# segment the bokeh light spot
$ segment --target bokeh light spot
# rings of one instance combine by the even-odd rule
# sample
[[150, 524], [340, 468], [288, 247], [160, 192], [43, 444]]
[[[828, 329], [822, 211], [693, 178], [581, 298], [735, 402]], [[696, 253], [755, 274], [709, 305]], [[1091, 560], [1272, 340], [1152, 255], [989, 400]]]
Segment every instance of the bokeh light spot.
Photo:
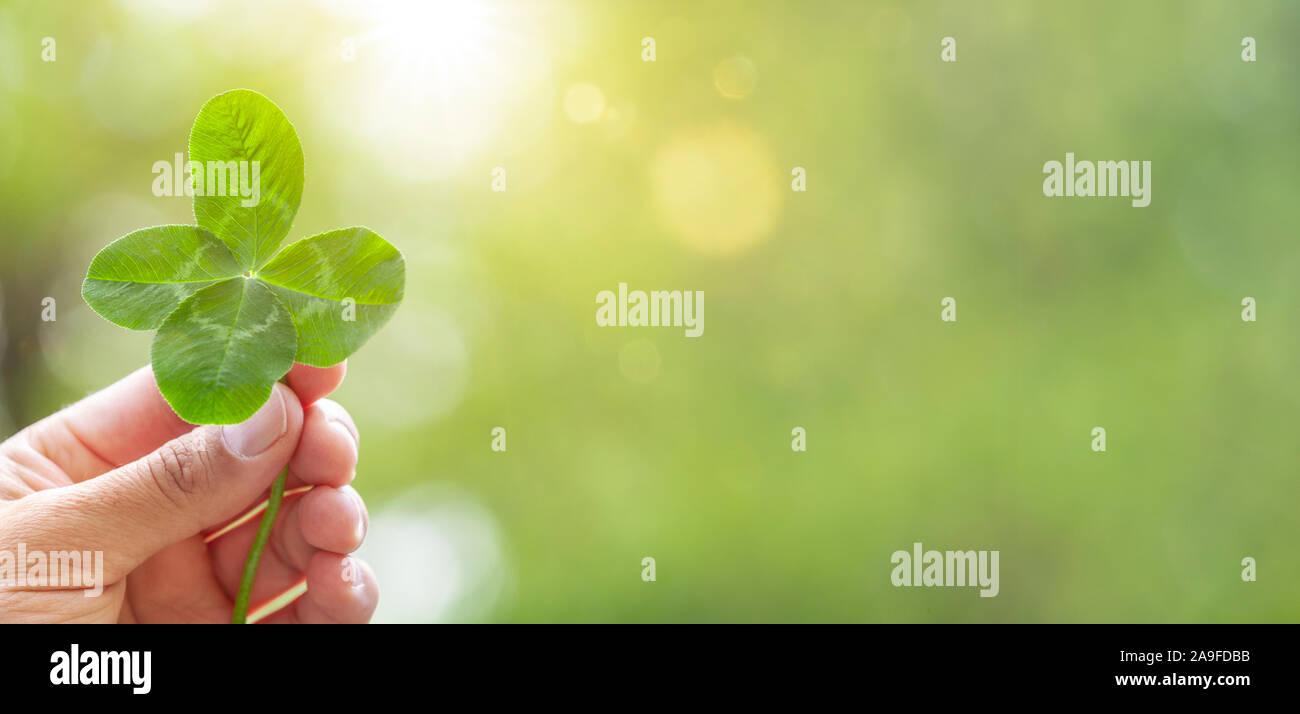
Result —
[[429, 623], [475, 621], [485, 619], [499, 605], [510, 576], [502, 532], [493, 513], [473, 495], [450, 484], [440, 483], [408, 490], [374, 514], [366, 542], [358, 554], [369, 563], [382, 583], [383, 594], [373, 620], [379, 623]]
[[564, 110], [569, 119], [578, 124], [589, 123], [598, 119], [602, 116], [605, 110], [605, 98], [603, 92], [593, 84], [583, 82], [574, 84], [568, 88], [563, 101]]
[[783, 201], [781, 178], [766, 143], [759, 134], [750, 129], [729, 123], [681, 134], [669, 140], [656, 157], [651, 168], [652, 191], [663, 218], [687, 248], [695, 252], [716, 257], [733, 257], [749, 250], [773, 229], [781, 212]]
[[727, 99], [736, 100], [743, 99], [752, 93], [757, 86], [758, 78], [757, 68], [749, 58], [741, 56], [726, 59], [719, 63], [714, 71], [714, 86], [721, 96]]

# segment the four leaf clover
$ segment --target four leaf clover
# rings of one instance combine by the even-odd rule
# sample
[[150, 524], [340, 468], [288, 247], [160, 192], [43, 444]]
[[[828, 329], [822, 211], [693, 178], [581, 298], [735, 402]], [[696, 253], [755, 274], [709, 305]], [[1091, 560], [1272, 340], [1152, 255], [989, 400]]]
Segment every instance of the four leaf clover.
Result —
[[[295, 130], [279, 108], [262, 94], [241, 88], [218, 95], [203, 105], [190, 133], [189, 152], [195, 178], [193, 211], [198, 225], [168, 225], [139, 229], [112, 242], [94, 257], [81, 290], [91, 309], [115, 324], [137, 330], [157, 330], [150, 353], [159, 390], [181, 418], [195, 424], [235, 424], [252, 416], [295, 362], [324, 368], [343, 361], [386, 323], [404, 296], [405, 264], [401, 251], [365, 227], [344, 228], [304, 238], [279, 249], [297, 213], [304, 183], [303, 151]], [[216, 166], [220, 171], [257, 163], [251, 174], [259, 184], [254, 205], [237, 190], [200, 189], [202, 167]]]

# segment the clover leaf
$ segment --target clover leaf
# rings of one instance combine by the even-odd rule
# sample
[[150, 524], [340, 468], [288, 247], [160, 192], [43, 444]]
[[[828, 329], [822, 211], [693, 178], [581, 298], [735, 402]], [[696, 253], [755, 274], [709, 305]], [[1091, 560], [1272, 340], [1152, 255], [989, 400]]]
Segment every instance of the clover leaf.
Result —
[[195, 424], [231, 424], [250, 418], [269, 397], [274, 384], [297, 362], [320, 367], [337, 364], [361, 347], [394, 313], [404, 294], [405, 262], [401, 252], [367, 227], [349, 227], [304, 238], [279, 249], [297, 213], [304, 182], [304, 155], [295, 130], [279, 108], [262, 94], [241, 88], [218, 95], [202, 106], [191, 131], [189, 168], [197, 226], [169, 225], [140, 229], [113, 241], [93, 258], [81, 291], [90, 307], [111, 322], [134, 330], [157, 330], [150, 354], [159, 390], [181, 418]]

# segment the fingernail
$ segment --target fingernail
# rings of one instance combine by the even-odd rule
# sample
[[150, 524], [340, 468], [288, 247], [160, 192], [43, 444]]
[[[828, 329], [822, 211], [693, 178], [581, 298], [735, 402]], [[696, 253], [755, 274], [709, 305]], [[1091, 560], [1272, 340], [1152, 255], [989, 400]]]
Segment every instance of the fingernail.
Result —
[[323, 399], [314, 406], [323, 412], [328, 423], [333, 427], [341, 430], [351, 437], [354, 444], [359, 448], [359, 435], [347, 416], [346, 412], [339, 404], [327, 399]]
[[344, 583], [355, 589], [360, 589], [363, 585], [363, 581], [360, 569], [354, 559], [350, 557], [343, 558], [341, 570], [341, 578]]
[[223, 437], [228, 448], [236, 454], [247, 458], [256, 456], [264, 452], [287, 431], [287, 411], [279, 389], [274, 389], [271, 398], [251, 417], [243, 423], [223, 427]]
[[361, 498], [357, 492], [349, 487], [348, 489], [352, 498], [353, 505], [356, 512], [356, 526], [355, 539], [358, 544], [363, 543], [367, 529], [367, 513]]

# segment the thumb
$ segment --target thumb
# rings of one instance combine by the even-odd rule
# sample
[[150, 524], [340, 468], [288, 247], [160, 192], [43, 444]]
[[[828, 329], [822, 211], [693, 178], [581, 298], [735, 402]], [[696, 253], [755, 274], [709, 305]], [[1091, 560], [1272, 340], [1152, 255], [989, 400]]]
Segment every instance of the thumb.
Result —
[[[166, 443], [143, 458], [75, 485], [43, 491], [17, 503], [46, 511], [41, 515], [40, 540], [50, 539], [51, 549], [102, 550], [106, 582], [115, 582], [158, 551], [239, 514], [267, 489], [295, 450], [303, 420], [302, 406], [291, 389], [277, 382], [267, 403], [245, 422], [227, 426], [202, 426]], [[16, 522], [22, 522], [28, 514], [14, 514]]]

